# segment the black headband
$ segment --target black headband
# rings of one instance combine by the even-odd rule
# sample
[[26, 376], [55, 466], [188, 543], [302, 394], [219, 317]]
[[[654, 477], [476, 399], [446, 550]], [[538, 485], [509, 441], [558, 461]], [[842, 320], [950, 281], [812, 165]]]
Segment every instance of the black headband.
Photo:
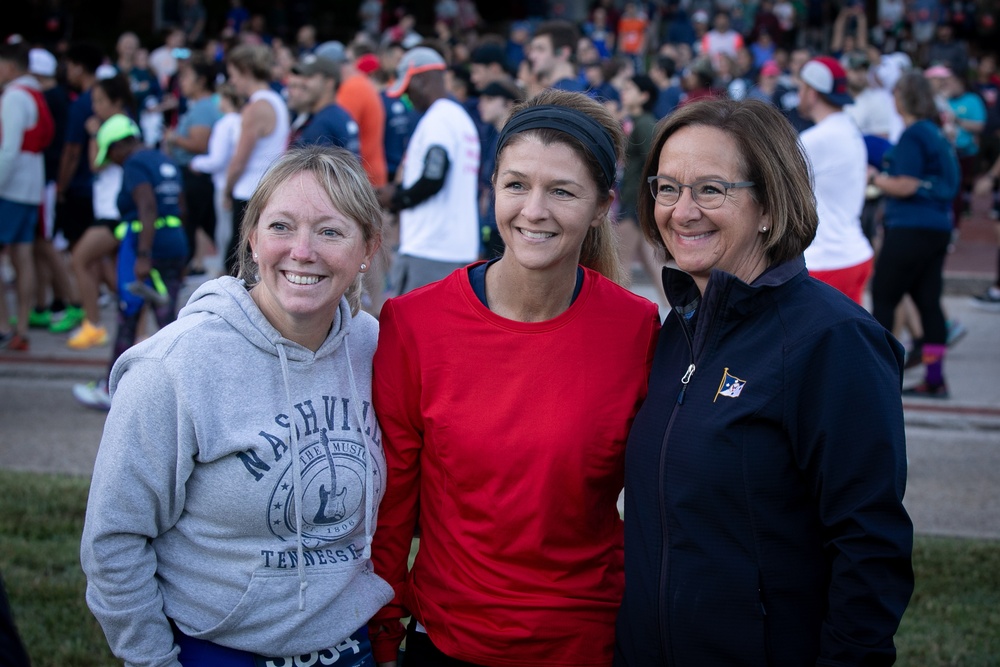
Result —
[[519, 112], [508, 121], [501, 130], [497, 143], [496, 157], [499, 162], [499, 154], [511, 137], [526, 130], [539, 129], [550, 129], [566, 133], [580, 141], [596, 158], [604, 174], [606, 185], [610, 190], [614, 186], [616, 171], [616, 154], [612, 140], [606, 129], [586, 114], [566, 107], [554, 105], [542, 105], [529, 107]]

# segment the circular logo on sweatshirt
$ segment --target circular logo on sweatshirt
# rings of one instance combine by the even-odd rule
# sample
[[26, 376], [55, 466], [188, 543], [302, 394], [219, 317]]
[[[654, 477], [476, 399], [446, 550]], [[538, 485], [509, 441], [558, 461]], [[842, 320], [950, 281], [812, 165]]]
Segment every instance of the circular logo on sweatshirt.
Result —
[[[326, 429], [320, 431], [318, 440], [300, 444], [299, 457], [302, 485], [302, 510], [301, 515], [303, 545], [307, 548], [314, 548], [343, 538], [364, 527], [364, 496], [367, 459], [365, 445], [349, 438], [329, 438]], [[283, 540], [295, 539], [297, 520], [293, 465], [289, 464], [283, 472], [270, 497], [268, 509], [268, 522], [271, 533]], [[377, 475], [374, 481], [376, 498], [379, 492]], [[361, 436], [352, 430], [351, 435]]]

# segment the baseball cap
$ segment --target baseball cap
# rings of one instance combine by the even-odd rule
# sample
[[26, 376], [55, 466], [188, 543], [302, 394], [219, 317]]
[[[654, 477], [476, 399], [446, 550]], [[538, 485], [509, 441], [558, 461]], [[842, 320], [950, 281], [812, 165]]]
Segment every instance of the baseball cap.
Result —
[[106, 120], [100, 127], [96, 136], [98, 151], [94, 165], [100, 167], [105, 163], [108, 149], [117, 142], [130, 137], [141, 137], [141, 131], [134, 121], [122, 114], [115, 114]]
[[952, 72], [950, 68], [944, 65], [936, 65], [927, 69], [924, 74], [926, 78], [949, 78], [952, 76]]
[[518, 101], [522, 99], [523, 95], [517, 87], [511, 83], [507, 82], [493, 81], [486, 85], [479, 93], [479, 97], [498, 97], [514, 101]]
[[320, 74], [326, 77], [335, 79], [339, 78], [339, 64], [331, 59], [311, 53], [304, 56], [293, 66], [292, 71], [297, 74], [304, 76], [312, 76], [316, 74]]
[[763, 65], [760, 72], [761, 76], [780, 76], [782, 72], [780, 68], [774, 60], [767, 60]]
[[51, 77], [55, 76], [57, 69], [57, 61], [55, 56], [47, 50], [40, 48], [32, 48], [29, 52], [29, 73], [41, 76]]
[[318, 57], [327, 59], [338, 65], [347, 60], [347, 55], [343, 43], [335, 40], [331, 40], [320, 44], [314, 49], [313, 54]]
[[492, 42], [489, 42], [478, 45], [472, 52], [470, 58], [470, 62], [476, 64], [488, 65], [494, 63], [506, 66], [506, 54], [504, 48], [499, 44]]
[[401, 59], [397, 68], [397, 80], [386, 92], [389, 97], [398, 98], [405, 92], [413, 76], [425, 72], [446, 69], [446, 64], [442, 56], [436, 51], [428, 47], [415, 47], [407, 52]]
[[106, 64], [101, 64], [95, 71], [95, 77], [99, 80], [105, 80], [113, 78], [119, 74], [118, 70], [114, 65]]
[[853, 98], [848, 94], [846, 73], [837, 60], [824, 56], [810, 59], [802, 68], [799, 75], [801, 80], [819, 93], [832, 105], [841, 107], [853, 103]]
[[709, 19], [708, 13], [703, 10], [698, 10], [693, 13], [692, 18], [692, 23], [700, 23], [704, 24], [708, 23]]
[[370, 74], [380, 68], [380, 62], [378, 57], [374, 54], [369, 53], [358, 57], [355, 64], [358, 70], [366, 74]]

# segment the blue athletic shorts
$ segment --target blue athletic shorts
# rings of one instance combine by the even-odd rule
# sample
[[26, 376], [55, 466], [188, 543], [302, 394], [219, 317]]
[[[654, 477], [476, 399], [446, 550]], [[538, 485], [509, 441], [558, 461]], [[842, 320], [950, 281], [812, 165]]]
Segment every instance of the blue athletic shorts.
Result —
[[306, 667], [336, 664], [337, 667], [375, 667], [367, 627], [363, 626], [351, 636], [335, 646], [307, 655], [283, 657], [266, 657], [226, 647], [186, 636], [174, 626], [174, 638], [181, 650], [178, 659], [183, 667]]
[[11, 201], [0, 198], [0, 244], [29, 244], [35, 241], [40, 206], [36, 204], [25, 204]]

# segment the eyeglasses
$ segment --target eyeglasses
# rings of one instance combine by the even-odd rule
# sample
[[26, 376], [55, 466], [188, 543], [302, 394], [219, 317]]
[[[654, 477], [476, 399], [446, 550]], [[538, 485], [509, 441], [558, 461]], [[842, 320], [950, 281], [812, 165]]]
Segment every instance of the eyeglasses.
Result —
[[712, 179], [703, 179], [689, 185], [665, 176], [650, 176], [647, 180], [654, 199], [660, 204], [666, 206], [671, 206], [677, 203], [684, 187], [690, 189], [695, 204], [704, 209], [715, 209], [721, 207], [728, 195], [729, 189], [754, 187], [755, 183], [747, 181], [741, 182], [728, 182]]

